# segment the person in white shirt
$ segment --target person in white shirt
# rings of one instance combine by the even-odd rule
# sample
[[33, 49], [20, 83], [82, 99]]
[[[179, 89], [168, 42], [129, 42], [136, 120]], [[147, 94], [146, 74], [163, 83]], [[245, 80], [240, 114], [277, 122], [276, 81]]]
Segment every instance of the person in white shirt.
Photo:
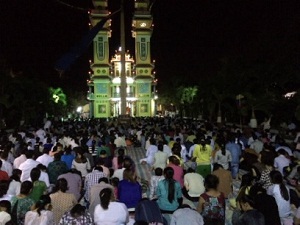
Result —
[[278, 152], [279, 156], [277, 156], [274, 160], [274, 168], [280, 172], [283, 176], [285, 175], [284, 172], [284, 168], [289, 166], [291, 162], [290, 159], [289, 159], [286, 157], [287, 153], [284, 149], [279, 149]]
[[28, 150], [25, 148], [21, 148], [20, 151], [20, 156], [14, 159], [13, 166], [14, 169], [19, 169], [19, 167], [22, 163], [26, 161], [27, 157], [26, 159], [25, 152]]
[[94, 214], [94, 221], [95, 225], [109, 224], [113, 224], [124, 225], [129, 222], [129, 213], [127, 208], [125, 204], [120, 202], [115, 202], [114, 196], [113, 192], [111, 188], [104, 188], [100, 193], [100, 204], [99, 204], [95, 207]]
[[7, 172], [8, 176], [11, 176], [12, 174], [13, 167], [11, 163], [7, 161], [8, 156], [8, 152], [3, 150], [2, 149], [0, 156], [2, 163], [2, 165], [1, 170], [2, 170]]
[[43, 153], [44, 154], [40, 156], [35, 160], [38, 162], [42, 164], [47, 167], [48, 167], [49, 163], [53, 162], [54, 159], [49, 154], [50, 149], [44, 148]]
[[150, 145], [148, 149], [147, 150], [146, 154], [146, 158], [141, 159], [140, 162], [140, 163], [144, 164], [142, 163], [146, 163], [151, 166], [152, 166], [154, 162], [154, 156], [155, 154], [158, 150], [157, 146], [155, 144], [155, 139], [151, 139], [150, 141]]
[[32, 169], [36, 167], [39, 163], [33, 159], [33, 151], [28, 150], [25, 154], [27, 159], [26, 160], [26, 161], [22, 163], [19, 167], [19, 168], [22, 172], [21, 178], [20, 179], [22, 183], [30, 178], [30, 173]]

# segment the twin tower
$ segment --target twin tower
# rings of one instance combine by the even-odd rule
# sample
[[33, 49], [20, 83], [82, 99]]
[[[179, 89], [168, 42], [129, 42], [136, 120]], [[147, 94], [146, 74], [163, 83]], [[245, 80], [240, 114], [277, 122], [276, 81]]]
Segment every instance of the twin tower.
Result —
[[[156, 82], [154, 68], [154, 63], [151, 59], [150, 48], [150, 40], [153, 28], [152, 17], [150, 10], [149, 0], [135, 0], [134, 4], [135, 8], [132, 20], [132, 35], [135, 40], [135, 57], [132, 57], [127, 51], [125, 54], [126, 93], [126, 114], [133, 117], [147, 117], [156, 115]], [[121, 115], [121, 79], [121, 70], [122, 66], [121, 59], [121, 50], [116, 51], [115, 55], [110, 56], [109, 47], [109, 39], [111, 36], [110, 20], [109, 19], [98, 33], [94, 39], [93, 44], [93, 60], [90, 64], [91, 69], [90, 80], [88, 80], [88, 98], [90, 102], [90, 117], [99, 118], [116, 117]], [[98, 22], [109, 15], [107, 7], [107, 0], [93, 0], [94, 8], [89, 14], [91, 26], [95, 26]]]

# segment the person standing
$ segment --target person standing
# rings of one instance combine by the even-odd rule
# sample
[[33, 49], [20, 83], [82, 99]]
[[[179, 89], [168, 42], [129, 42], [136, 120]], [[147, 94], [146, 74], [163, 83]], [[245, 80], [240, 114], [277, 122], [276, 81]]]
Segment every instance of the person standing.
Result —
[[232, 159], [231, 164], [231, 168], [230, 168], [233, 180], [234, 179], [236, 179], [239, 171], [239, 167], [240, 159], [242, 152], [241, 148], [239, 144], [235, 143], [235, 138], [233, 135], [229, 138], [229, 142], [225, 145], [225, 149], [227, 149], [231, 154]]

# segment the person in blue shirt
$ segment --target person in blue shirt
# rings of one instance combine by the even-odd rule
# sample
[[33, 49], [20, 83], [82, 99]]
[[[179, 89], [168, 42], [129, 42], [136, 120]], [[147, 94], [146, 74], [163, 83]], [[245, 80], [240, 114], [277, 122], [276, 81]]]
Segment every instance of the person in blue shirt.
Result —
[[164, 170], [164, 174], [165, 178], [164, 180], [159, 181], [157, 189], [157, 202], [163, 214], [164, 213], [172, 213], [176, 210], [178, 209], [182, 202], [182, 193], [180, 183], [173, 179], [174, 174], [174, 170], [170, 167], [166, 167]]
[[242, 152], [241, 147], [239, 144], [235, 143], [235, 138], [233, 135], [229, 138], [229, 142], [226, 144], [225, 149], [229, 151], [230, 152], [232, 157], [231, 166], [231, 170], [232, 178], [235, 179], [239, 171], [239, 165], [240, 159]]

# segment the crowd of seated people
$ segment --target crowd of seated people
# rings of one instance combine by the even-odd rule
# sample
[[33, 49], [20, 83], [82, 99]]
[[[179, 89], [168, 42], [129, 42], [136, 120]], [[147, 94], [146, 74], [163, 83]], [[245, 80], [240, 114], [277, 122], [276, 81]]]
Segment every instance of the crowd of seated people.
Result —
[[[87, 120], [62, 122], [53, 120], [47, 127], [40, 126], [35, 129], [31, 127], [17, 129], [12, 132], [0, 131], [0, 224], [95, 224], [151, 224], [213, 224], [285, 224], [300, 224], [300, 182], [300, 167], [298, 166], [300, 146], [300, 132], [294, 131], [295, 141], [288, 145], [280, 135], [272, 134], [269, 129], [239, 129], [233, 126], [220, 126], [195, 120], [191, 121], [165, 117], [167, 118], [135, 118], [130, 126], [119, 125], [117, 120]], [[149, 171], [152, 177], [142, 177], [148, 183], [148, 189], [144, 190], [141, 180], [140, 169]], [[134, 158], [131, 151], [141, 151], [142, 158]], [[149, 213], [142, 215], [141, 207], [150, 207]], [[240, 183], [236, 194], [233, 186]], [[227, 210], [232, 210], [232, 215], [228, 216]]]

